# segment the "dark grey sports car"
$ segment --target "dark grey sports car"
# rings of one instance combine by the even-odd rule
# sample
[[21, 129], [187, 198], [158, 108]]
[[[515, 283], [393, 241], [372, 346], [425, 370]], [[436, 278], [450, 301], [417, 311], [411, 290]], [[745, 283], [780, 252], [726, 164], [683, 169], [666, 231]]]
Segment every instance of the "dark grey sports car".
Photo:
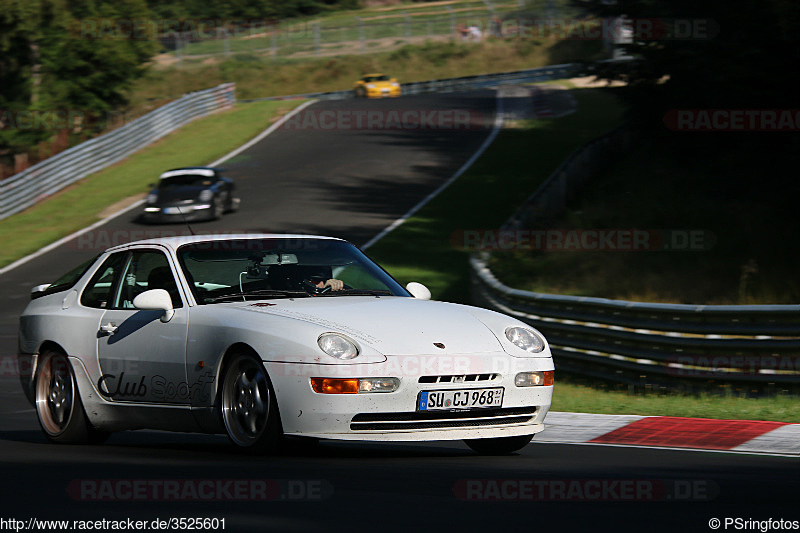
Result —
[[223, 213], [234, 211], [238, 208], [239, 199], [234, 196], [235, 185], [232, 180], [221, 175], [220, 169], [207, 167], [189, 167], [170, 170], [161, 174], [158, 185], [148, 194], [141, 220], [150, 223], [163, 223], [218, 219]]

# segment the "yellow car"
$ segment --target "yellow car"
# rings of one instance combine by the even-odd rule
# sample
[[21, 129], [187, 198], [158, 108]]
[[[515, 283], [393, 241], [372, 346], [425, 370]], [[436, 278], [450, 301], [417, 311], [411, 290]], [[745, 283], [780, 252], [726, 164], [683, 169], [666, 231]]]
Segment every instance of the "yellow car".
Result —
[[355, 97], [360, 98], [367, 97], [371, 98], [390, 97], [397, 97], [401, 95], [401, 89], [400, 85], [395, 78], [391, 78], [384, 74], [376, 73], [378, 74], [367, 74], [355, 83], [354, 88], [354, 93]]

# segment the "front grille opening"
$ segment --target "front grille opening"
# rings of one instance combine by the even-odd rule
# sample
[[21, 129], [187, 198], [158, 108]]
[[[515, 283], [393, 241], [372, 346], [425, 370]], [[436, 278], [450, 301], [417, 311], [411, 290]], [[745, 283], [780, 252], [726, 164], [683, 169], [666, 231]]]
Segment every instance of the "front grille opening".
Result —
[[494, 373], [489, 373], [485, 374], [450, 375], [432, 376], [423, 376], [419, 377], [418, 382], [424, 384], [451, 383], [468, 383], [492, 381], [496, 380], [500, 378], [500, 374]]
[[453, 428], [476, 427], [524, 423], [528, 422], [536, 416], [538, 407], [520, 407], [516, 408], [484, 409], [465, 411], [428, 411], [397, 413], [361, 413], [354, 416], [350, 425], [351, 430], [372, 431]]

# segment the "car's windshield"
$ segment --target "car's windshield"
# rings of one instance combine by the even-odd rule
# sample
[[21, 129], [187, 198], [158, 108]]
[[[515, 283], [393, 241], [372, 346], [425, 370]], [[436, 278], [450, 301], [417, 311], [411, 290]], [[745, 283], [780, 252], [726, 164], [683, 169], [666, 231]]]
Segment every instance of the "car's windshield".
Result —
[[86, 272], [96, 260], [98, 256], [95, 257], [75, 267], [68, 272], [59, 277], [59, 278], [48, 286], [45, 290], [40, 292], [41, 295], [64, 291], [74, 286], [77, 282]]
[[163, 178], [159, 182], [159, 188], [163, 189], [186, 186], [192, 186], [203, 187], [211, 185], [213, 181], [212, 177], [195, 174], [186, 174], [184, 175], [179, 175]]
[[365, 76], [364, 79], [365, 82], [386, 81], [390, 81], [388, 80], [390, 79], [388, 75], [378, 75], [376, 76]]
[[202, 304], [223, 301], [238, 296], [246, 300], [314, 296], [351, 296], [368, 294], [394, 296], [411, 296], [406, 290], [378, 266], [351, 244], [339, 240], [304, 238], [221, 240], [187, 244], [178, 249], [179, 260], [198, 302]]

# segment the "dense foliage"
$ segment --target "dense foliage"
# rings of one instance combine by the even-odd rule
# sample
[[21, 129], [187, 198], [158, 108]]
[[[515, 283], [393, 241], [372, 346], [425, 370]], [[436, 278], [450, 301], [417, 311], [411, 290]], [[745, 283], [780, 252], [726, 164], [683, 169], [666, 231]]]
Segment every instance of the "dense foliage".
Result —
[[[90, 124], [102, 126], [107, 115], [125, 103], [128, 88], [142, 74], [145, 64], [159, 48], [157, 41], [161, 29], [169, 26], [168, 21], [206, 20], [215, 21], [212, 25], [223, 24], [225, 20], [267, 20], [313, 14], [328, 10], [358, 7], [358, 0], [223, 0], [212, 2], [200, 0], [0, 0], [0, 157], [21, 153], [54, 135], [56, 129], [52, 116], [54, 110], [80, 118], [65, 123], [67, 131], [77, 125], [84, 129]], [[38, 111], [43, 112], [36, 116], [46, 119], [41, 124], [30, 126], [27, 120], [24, 125], [20, 119]], [[149, 29], [137, 33], [132, 25], [137, 21], [150, 21]]]
[[15, 120], [20, 111], [66, 110], [85, 121], [97, 119], [125, 101], [125, 92], [142, 71], [142, 64], [150, 58], [156, 47], [152, 39], [131, 39], [118, 36], [105, 37], [80, 31], [87, 21], [146, 18], [150, 13], [144, 0], [0, 0], [0, 108], [4, 113], [5, 126], [0, 132], [0, 153], [20, 151], [53, 134], [52, 127], [20, 127], [21, 122]]

